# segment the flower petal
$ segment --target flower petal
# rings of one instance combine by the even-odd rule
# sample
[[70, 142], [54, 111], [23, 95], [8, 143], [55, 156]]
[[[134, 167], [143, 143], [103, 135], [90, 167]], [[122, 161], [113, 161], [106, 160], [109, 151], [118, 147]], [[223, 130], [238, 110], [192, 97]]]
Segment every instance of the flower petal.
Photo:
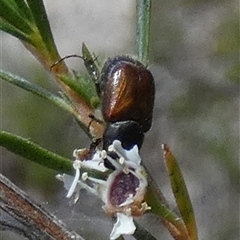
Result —
[[104, 165], [103, 160], [100, 158], [92, 158], [94, 159], [82, 161], [82, 166], [87, 167], [85, 168], [93, 169], [98, 171], [105, 172], [108, 170]]
[[70, 188], [66, 197], [69, 198], [72, 196], [75, 191], [80, 175], [80, 171], [81, 163], [79, 160], [75, 160], [73, 164], [73, 166], [76, 171], [76, 173], [74, 179]]
[[113, 229], [110, 235], [110, 239], [113, 240], [117, 239], [120, 235], [125, 234], [130, 234], [130, 235], [134, 233], [136, 228], [135, 224], [134, 226], [133, 218], [132, 216], [128, 216], [126, 215], [121, 213], [117, 213], [117, 221], [114, 225]]
[[117, 152], [123, 156], [127, 162], [131, 162], [135, 164], [137, 164], [137, 166], [139, 166], [141, 162], [141, 158], [140, 158], [138, 146], [136, 144], [132, 149], [128, 150], [124, 149], [122, 146], [120, 141], [118, 140], [114, 140], [112, 145], [113, 145]]
[[[74, 177], [71, 176], [66, 174], [61, 174], [63, 175], [58, 174], [56, 177], [56, 178], [64, 183], [64, 187], [68, 192], [71, 188], [74, 180]], [[76, 194], [74, 195], [74, 199], [72, 199], [70, 203], [71, 205], [76, 203], [78, 200], [79, 196], [79, 192], [81, 188], [84, 188], [81, 185], [77, 184], [72, 194]]]
[[69, 191], [70, 188], [74, 179], [74, 177], [66, 174], [58, 174], [56, 177], [56, 178], [64, 183], [64, 188]]

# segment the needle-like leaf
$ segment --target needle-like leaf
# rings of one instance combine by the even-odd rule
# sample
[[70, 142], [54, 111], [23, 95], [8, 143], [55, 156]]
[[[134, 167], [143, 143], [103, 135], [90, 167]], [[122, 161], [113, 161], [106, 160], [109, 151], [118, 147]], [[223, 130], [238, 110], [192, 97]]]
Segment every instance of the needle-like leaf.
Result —
[[0, 19], [0, 29], [20, 39], [21, 40], [26, 42], [32, 45], [34, 45], [34, 44], [28, 34], [25, 33], [15, 27], [7, 22]]
[[169, 148], [166, 144], [163, 145], [165, 161], [166, 166], [169, 176], [173, 193], [175, 197], [178, 208], [181, 215], [186, 226], [190, 240], [197, 240], [198, 238], [197, 233], [197, 229], [192, 205], [188, 192], [183, 176], [176, 159], [172, 154]]
[[0, 1], [1, 6], [0, 17], [2, 18], [1, 21], [5, 20], [7, 22], [19, 30], [27, 34], [31, 34], [33, 31], [33, 27], [25, 17], [26, 16], [22, 16], [18, 10], [18, 8], [15, 4], [11, 4], [11, 1], [3, 0]]
[[[34, 143], [29, 140], [5, 131], [0, 131], [0, 145], [10, 151], [20, 156], [46, 167], [57, 171], [63, 173], [70, 174], [70, 175], [74, 173], [74, 168], [73, 170], [72, 163], [73, 163], [70, 159], [63, 157], [44, 148], [35, 143]], [[94, 177], [105, 179], [109, 173], [107, 172], [104, 173], [84, 167], [81, 169], [88, 172], [89, 176]]]
[[32, 142], [27, 139], [22, 138], [16, 135], [6, 132], [2, 131], [1, 133], [0, 131], [0, 145], [10, 151], [21, 156], [40, 164], [51, 169], [59, 171], [60, 172], [67, 173], [71, 174], [72, 172], [73, 174], [72, 161], [68, 159], [47, 150]]
[[45, 8], [42, 0], [27, 0], [28, 5], [31, 11], [35, 24], [37, 27], [42, 39], [42, 43], [44, 44], [46, 48], [48, 53], [52, 60], [56, 61], [59, 57], [53, 38], [52, 32], [51, 31], [49, 22], [47, 16]]
[[58, 106], [71, 113], [72, 114], [77, 115], [77, 114], [71, 106], [70, 104], [69, 104], [63, 99], [51, 93], [45, 89], [16, 75], [13, 74], [6, 71], [0, 70], [0, 78], [13, 84], [25, 90], [33, 93], [48, 100], [49, 100]]
[[76, 79], [73, 79], [73, 78], [66, 75], [60, 75], [58, 76], [61, 81], [63, 82], [73, 90], [80, 96], [84, 98], [87, 102], [89, 104], [93, 107], [95, 108], [100, 104], [100, 100], [97, 95], [95, 86], [92, 80], [88, 77], [84, 77], [77, 74], [76, 75]]

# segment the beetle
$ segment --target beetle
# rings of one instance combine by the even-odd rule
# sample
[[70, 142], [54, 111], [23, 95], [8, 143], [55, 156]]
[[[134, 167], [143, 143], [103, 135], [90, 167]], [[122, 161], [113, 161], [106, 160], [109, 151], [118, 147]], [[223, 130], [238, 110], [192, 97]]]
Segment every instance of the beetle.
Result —
[[[136, 144], [140, 150], [143, 143], [144, 137], [144, 133], [148, 131], [151, 127], [155, 93], [155, 88], [154, 79], [150, 71], [140, 62], [128, 56], [115, 56], [117, 57], [107, 59], [100, 73], [98, 66], [95, 62], [97, 58], [93, 58], [84, 44], [83, 45], [83, 56], [75, 55], [69, 55], [56, 62], [51, 68], [60, 62], [71, 57], [77, 57], [83, 59], [86, 67], [93, 80], [94, 80], [98, 95], [100, 95], [102, 102], [102, 114], [103, 118], [106, 123], [106, 128], [103, 134], [102, 141], [102, 148], [107, 151], [114, 140], [118, 140], [121, 141], [122, 147], [127, 150], [130, 150]], [[106, 168], [114, 169], [114, 166], [105, 158], [104, 163]], [[100, 121], [90, 114], [89, 116], [93, 120]], [[115, 157], [113, 153], [107, 153], [114, 157]]]
[[[127, 56], [117, 56], [107, 60], [104, 65], [101, 72], [100, 87], [102, 102], [102, 112], [103, 118], [107, 124], [107, 126], [102, 138], [103, 144], [103, 149], [108, 150], [109, 145], [111, 145], [114, 140], [120, 140], [124, 149], [129, 150], [136, 144], [140, 150], [144, 137], [144, 133], [148, 131], [151, 127], [155, 93], [155, 88], [154, 79], [150, 71], [140, 62]], [[105, 164], [106, 167], [114, 169], [112, 165], [106, 159]]]

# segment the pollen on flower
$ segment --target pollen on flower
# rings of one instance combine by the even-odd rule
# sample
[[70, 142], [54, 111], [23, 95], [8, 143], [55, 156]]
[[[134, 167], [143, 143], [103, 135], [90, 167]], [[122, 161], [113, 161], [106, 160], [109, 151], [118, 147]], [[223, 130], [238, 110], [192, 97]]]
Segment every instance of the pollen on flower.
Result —
[[132, 210], [129, 208], [125, 210], [125, 215], [130, 216], [132, 215]]
[[77, 169], [75, 170], [80, 169], [81, 165], [81, 161], [79, 160], [75, 160], [73, 163], [74, 170], [75, 169]]
[[77, 158], [75, 159], [80, 159], [81, 160], [87, 156], [89, 150], [86, 148], [82, 149], [75, 149], [73, 152], [73, 157]]
[[108, 149], [109, 152], [114, 152], [115, 150], [114, 145], [113, 144], [109, 146]]
[[81, 177], [83, 181], [86, 181], [88, 178], [88, 174], [89, 173], [85, 172], [81, 174], [83, 175]]
[[125, 162], [125, 158], [124, 157], [121, 157], [119, 158], [119, 162], [122, 166]]
[[142, 205], [142, 210], [143, 208], [146, 212], [146, 210], [151, 210], [151, 207], [145, 202], [143, 202]]
[[130, 171], [129, 167], [125, 166], [124, 167], [122, 170], [125, 174], [128, 174]]
[[104, 159], [107, 157], [107, 152], [104, 150], [102, 150], [101, 153], [101, 158]]

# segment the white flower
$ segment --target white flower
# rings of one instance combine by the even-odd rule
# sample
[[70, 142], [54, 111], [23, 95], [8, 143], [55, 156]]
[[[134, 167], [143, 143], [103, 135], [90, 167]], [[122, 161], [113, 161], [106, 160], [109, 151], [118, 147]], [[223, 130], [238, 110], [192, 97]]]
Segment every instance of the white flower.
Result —
[[[102, 172], [104, 172], [108, 170], [104, 165], [103, 159], [101, 157], [101, 151], [96, 151], [96, 152], [90, 159], [86, 159], [81, 161], [81, 165], [87, 168], [96, 170]], [[77, 159], [74, 161], [77, 161], [78, 160], [79, 152], [81, 153], [81, 149], [79, 150], [74, 150], [73, 155]]]
[[[81, 160], [76, 159], [73, 164], [76, 173], [71, 185], [69, 183], [69, 178], [63, 177], [63, 175], [59, 178], [64, 181], [64, 185], [68, 188], [68, 192], [67, 197], [71, 197], [74, 192], [78, 198], [79, 194], [79, 189], [84, 188], [100, 197], [105, 204], [103, 208], [108, 215], [117, 217], [117, 221], [114, 226], [109, 239], [113, 240], [124, 234], [133, 234], [136, 228], [133, 221], [133, 216], [140, 216], [149, 208], [146, 202], [143, 202], [147, 184], [145, 169], [141, 165], [141, 160], [137, 145], [135, 145], [131, 150], [125, 150], [122, 146], [120, 140], [114, 140], [108, 151], [116, 154], [117, 158], [112, 158], [105, 150], [96, 152], [91, 159]], [[89, 177], [86, 172], [81, 174], [80, 170], [82, 166], [100, 171], [104, 171], [108, 170], [104, 165], [104, 160], [109, 161], [116, 169], [110, 173], [106, 181], [105, 180]], [[86, 184], [86, 179], [90, 180], [93, 184], [91, 187]], [[74, 154], [75, 158], [79, 156], [78, 152], [75, 149]]]
[[[84, 182], [88, 177], [86, 174], [86, 172], [81, 174], [80, 170], [82, 166], [86, 168], [97, 170], [101, 172], [104, 172], [108, 170], [103, 164], [103, 160], [99, 157], [100, 155], [100, 151], [98, 151], [93, 155], [92, 159], [80, 160], [76, 159], [73, 163], [73, 167], [76, 171], [74, 179], [73, 177], [66, 174], [62, 174], [62, 175], [59, 174], [56, 176], [58, 180], [62, 181], [64, 184], [65, 189], [68, 190], [67, 196], [65, 197], [69, 198], [73, 196], [74, 193], [75, 195], [73, 203], [77, 202], [79, 198], [79, 193], [81, 189], [85, 189], [94, 194], [98, 194], [95, 189], [94, 189], [90, 187], [85, 183]], [[74, 150], [74, 151], [73, 155], [77, 157], [78, 155], [78, 151], [80, 150]], [[79, 180], [81, 175], [83, 181]]]
[[130, 235], [134, 233], [136, 228], [136, 227], [133, 221], [133, 217], [132, 216], [128, 216], [122, 213], [117, 213], [117, 221], [114, 225], [114, 226], [110, 235], [110, 239], [113, 240], [117, 239], [120, 235], [124, 234], [128, 234]]
[[70, 185], [69, 191], [66, 197], [69, 198], [71, 197], [75, 190], [78, 183], [79, 177], [80, 177], [80, 173], [81, 161], [77, 160], [75, 162], [74, 160], [73, 166], [76, 171], [76, 174], [73, 181], [71, 187]]

